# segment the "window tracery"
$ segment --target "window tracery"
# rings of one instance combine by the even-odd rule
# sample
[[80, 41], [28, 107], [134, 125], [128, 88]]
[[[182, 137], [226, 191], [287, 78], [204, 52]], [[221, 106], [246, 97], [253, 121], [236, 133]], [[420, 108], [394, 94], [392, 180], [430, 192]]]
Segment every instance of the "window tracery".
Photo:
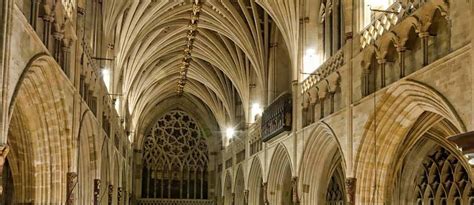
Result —
[[469, 179], [467, 172], [458, 159], [446, 149], [440, 147], [431, 154], [426, 156], [422, 163], [422, 168], [417, 176], [415, 180], [416, 184], [415, 190], [416, 192], [416, 204], [434, 204], [435, 202], [439, 202], [439, 204], [474, 204], [474, 193], [472, 188], [472, 184]]
[[144, 164], [142, 182], [143, 189], [142, 198], [177, 198], [200, 199], [207, 198], [207, 171], [208, 157], [206, 140], [197, 122], [183, 111], [176, 110], [168, 113], [161, 118], [156, 122], [148, 133], [144, 143], [144, 149], [143, 158]]
[[340, 177], [336, 176], [336, 171], [331, 178], [330, 182], [327, 189], [326, 196], [326, 204], [331, 205], [341, 205], [345, 204], [344, 196], [345, 198], [345, 196], [342, 184], [342, 182], [340, 179]]

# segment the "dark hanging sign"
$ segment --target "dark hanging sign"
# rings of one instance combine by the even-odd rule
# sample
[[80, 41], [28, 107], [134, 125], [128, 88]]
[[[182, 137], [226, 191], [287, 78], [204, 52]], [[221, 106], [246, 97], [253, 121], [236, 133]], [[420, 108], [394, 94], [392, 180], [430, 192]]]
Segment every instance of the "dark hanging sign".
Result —
[[262, 116], [261, 131], [262, 140], [265, 142], [271, 139], [277, 135], [285, 131], [291, 131], [292, 125], [292, 98], [291, 94], [284, 94], [278, 98], [270, 105], [265, 109]]

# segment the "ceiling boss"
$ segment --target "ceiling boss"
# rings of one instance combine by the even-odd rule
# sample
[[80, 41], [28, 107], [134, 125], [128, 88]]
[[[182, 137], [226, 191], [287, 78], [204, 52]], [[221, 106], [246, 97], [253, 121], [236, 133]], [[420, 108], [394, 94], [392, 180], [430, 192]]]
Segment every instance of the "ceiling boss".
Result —
[[183, 94], [184, 90], [184, 86], [186, 85], [187, 81], [187, 74], [189, 67], [190, 64], [192, 60], [192, 52], [194, 41], [198, 32], [197, 32], [200, 10], [201, 12], [201, 6], [199, 0], [195, 0], [193, 3], [193, 9], [191, 15], [190, 23], [188, 25], [188, 30], [186, 40], [186, 44], [184, 49], [182, 63], [180, 67], [180, 77], [177, 84], [178, 86], [177, 92], [180, 96]]

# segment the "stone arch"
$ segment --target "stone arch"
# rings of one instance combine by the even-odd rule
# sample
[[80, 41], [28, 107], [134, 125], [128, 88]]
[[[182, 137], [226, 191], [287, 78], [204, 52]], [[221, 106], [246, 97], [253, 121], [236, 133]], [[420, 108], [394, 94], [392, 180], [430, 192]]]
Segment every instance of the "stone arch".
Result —
[[94, 179], [98, 179], [97, 172], [99, 159], [98, 161], [97, 156], [98, 156], [97, 149], [97, 142], [96, 142], [99, 130], [98, 125], [95, 123], [93, 113], [88, 110], [82, 114], [79, 127], [78, 141], [77, 166], [77, 171], [78, 179], [77, 185], [75, 189], [80, 197], [76, 197], [80, 205], [81, 204], [88, 204], [93, 203], [93, 193]]
[[[304, 204], [309, 204], [313, 203], [320, 204], [327, 204], [326, 195], [332, 176], [337, 175], [338, 179], [338, 184], [344, 198], [345, 162], [341, 146], [332, 129], [325, 122], [319, 122], [313, 126], [313, 130], [310, 133], [303, 152], [299, 174], [300, 178], [299, 188], [301, 197], [301, 202]], [[319, 170], [316, 172], [313, 170]]]
[[263, 183], [263, 173], [260, 160], [258, 157], [254, 157], [252, 161], [247, 184], [248, 184], [248, 192], [249, 190], [248, 199], [248, 204], [257, 205], [264, 205], [264, 195], [262, 187]]
[[230, 171], [227, 171], [224, 182], [223, 192], [224, 196], [224, 205], [232, 205], [234, 200], [234, 197], [232, 191], [232, 177]]
[[[390, 191], [386, 192], [384, 197], [393, 204], [407, 204], [420, 203], [429, 204], [430, 199], [436, 203], [444, 201], [445, 204], [454, 204], [455, 198], [461, 200], [463, 204], [471, 204], [468, 200], [474, 199], [471, 190], [473, 181], [469, 179], [470, 166], [455, 146], [447, 141], [446, 137], [459, 133], [458, 131], [449, 120], [443, 118], [439, 115], [429, 112], [423, 112], [414, 124], [405, 138], [401, 146], [405, 149], [401, 149], [394, 157], [394, 162], [388, 176], [384, 181]], [[430, 186], [435, 183], [439, 186]], [[428, 190], [433, 191], [430, 194]]]
[[74, 169], [73, 148], [74, 144], [70, 127], [71, 96], [72, 92], [72, 86], [67, 81], [60, 68], [51, 57], [45, 54], [39, 54], [30, 60], [23, 72], [13, 94], [13, 100], [9, 108], [10, 121], [7, 142], [11, 148], [11, 153], [6, 157], [11, 168], [15, 192], [13, 198], [13, 203], [63, 203], [66, 199], [66, 174]]
[[271, 160], [269, 169], [268, 178], [268, 190], [267, 194], [270, 204], [287, 204], [291, 203], [292, 199], [292, 186], [287, 186], [292, 183], [293, 169], [290, 156], [285, 146], [279, 143], [275, 149], [274, 153]]
[[242, 165], [239, 165], [235, 176], [234, 189], [235, 198], [234, 205], [244, 205], [245, 203], [245, 178], [243, 169]]
[[[390, 176], [391, 165], [406, 136], [419, 117], [424, 113], [433, 113], [450, 122], [453, 130], [463, 131], [465, 129], [460, 120], [446, 100], [438, 93], [432, 89], [415, 81], [404, 80], [399, 82], [387, 89], [376, 106], [375, 114], [371, 116], [365, 126], [365, 130], [357, 152], [355, 166], [355, 174], [357, 178], [357, 204], [367, 204], [369, 203], [380, 204], [386, 201], [385, 195], [388, 185], [384, 179]], [[376, 191], [373, 187], [378, 183]]]
[[98, 169], [98, 174], [100, 177], [100, 184], [99, 189], [100, 191], [98, 200], [99, 202], [104, 201], [108, 202], [108, 196], [107, 194], [109, 189], [109, 185], [111, 185], [112, 181], [112, 176], [111, 169], [113, 166], [113, 156], [111, 150], [111, 144], [110, 144], [108, 139], [105, 135], [105, 131], [102, 131], [102, 134], [103, 138], [101, 143], [100, 156], [100, 169]]

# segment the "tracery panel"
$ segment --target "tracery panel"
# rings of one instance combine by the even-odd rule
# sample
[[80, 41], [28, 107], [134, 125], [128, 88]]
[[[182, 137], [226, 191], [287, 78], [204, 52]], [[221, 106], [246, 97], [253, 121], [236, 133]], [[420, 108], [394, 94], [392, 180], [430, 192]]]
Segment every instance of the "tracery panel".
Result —
[[457, 158], [447, 150], [441, 147], [440, 147], [425, 157], [422, 163], [422, 168], [419, 172], [415, 180], [416, 184], [415, 190], [416, 192], [416, 204], [452, 204], [456, 205], [467, 204], [474, 204], [474, 194], [472, 188], [472, 184], [465, 169]]
[[155, 123], [148, 133], [144, 143], [144, 149], [143, 156], [144, 164], [142, 182], [142, 198], [207, 199], [208, 175], [207, 171], [208, 157], [208, 151], [205, 137], [196, 121], [190, 116], [184, 112], [179, 110], [175, 110], [166, 114]]

